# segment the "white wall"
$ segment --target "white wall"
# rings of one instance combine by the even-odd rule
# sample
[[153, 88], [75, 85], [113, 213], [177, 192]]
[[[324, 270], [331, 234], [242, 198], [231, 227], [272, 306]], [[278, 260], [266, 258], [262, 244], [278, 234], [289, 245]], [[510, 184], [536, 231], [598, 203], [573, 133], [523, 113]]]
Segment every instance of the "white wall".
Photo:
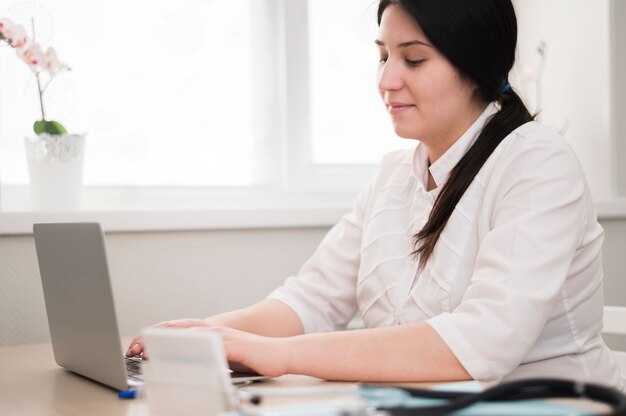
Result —
[[[538, 111], [540, 120], [563, 133], [574, 148], [583, 165], [594, 196], [605, 197], [612, 194], [615, 186], [612, 178], [611, 139], [611, 62], [609, 14], [610, 0], [515, 0], [515, 4], [519, 27], [517, 60], [511, 81], [518, 91], [522, 92], [531, 112]], [[542, 78], [541, 103], [537, 109], [537, 89], [533, 79], [539, 71], [540, 56], [536, 50], [541, 41], [546, 43], [545, 64]]]
[[[266, 295], [289, 275], [295, 273], [303, 262], [309, 257], [327, 230], [323, 227], [290, 229], [114, 234], [107, 236], [107, 248], [122, 335], [132, 335], [142, 327], [162, 320], [186, 317], [202, 317], [251, 304]], [[49, 336], [41, 286], [32, 235], [31, 236], [0, 237], [0, 345], [6, 345], [47, 341]], [[626, 305], [626, 258], [623, 254], [626, 243], [626, 220], [601, 221], [606, 230], [605, 255], [605, 282], [606, 304]]]
[[[117, 305], [118, 319], [123, 335], [132, 335], [142, 327], [162, 320], [187, 317], [202, 317], [247, 305], [259, 300], [284, 281], [287, 276], [294, 273], [313, 251], [325, 233], [327, 229], [288, 229], [150, 233], [128, 233], [107, 235], [107, 248], [114, 293]], [[0, 345], [39, 342], [48, 340], [49, 336], [33, 236], [0, 237]]]
[[622, 163], [626, 158], [626, 41], [626, 25], [623, 23], [626, 18], [626, 1], [620, 0], [612, 0], [610, 4], [611, 30], [611, 110], [613, 137], [613, 145], [614, 147], [612, 164], [618, 195], [626, 196], [626, 163]]

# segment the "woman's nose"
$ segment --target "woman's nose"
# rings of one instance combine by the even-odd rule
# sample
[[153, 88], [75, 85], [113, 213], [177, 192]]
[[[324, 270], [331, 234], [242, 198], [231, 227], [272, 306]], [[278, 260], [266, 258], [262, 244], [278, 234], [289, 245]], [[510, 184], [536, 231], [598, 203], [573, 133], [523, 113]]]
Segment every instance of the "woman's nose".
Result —
[[377, 84], [380, 91], [393, 91], [401, 89], [403, 85], [403, 82], [400, 70], [400, 68], [389, 60], [388, 60], [379, 67]]

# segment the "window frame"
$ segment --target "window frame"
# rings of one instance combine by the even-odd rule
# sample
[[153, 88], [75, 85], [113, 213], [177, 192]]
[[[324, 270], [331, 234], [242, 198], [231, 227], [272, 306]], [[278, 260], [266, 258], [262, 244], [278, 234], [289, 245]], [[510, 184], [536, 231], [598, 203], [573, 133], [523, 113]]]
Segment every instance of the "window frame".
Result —
[[287, 175], [285, 175], [285, 189], [289, 191], [320, 192], [352, 192], [364, 186], [375, 172], [375, 165], [337, 165], [313, 164], [312, 157], [311, 128], [309, 91], [310, 85], [308, 39], [308, 0], [280, 0], [280, 20], [282, 49], [285, 72], [282, 86], [284, 106], [279, 113], [284, 114], [284, 144]]

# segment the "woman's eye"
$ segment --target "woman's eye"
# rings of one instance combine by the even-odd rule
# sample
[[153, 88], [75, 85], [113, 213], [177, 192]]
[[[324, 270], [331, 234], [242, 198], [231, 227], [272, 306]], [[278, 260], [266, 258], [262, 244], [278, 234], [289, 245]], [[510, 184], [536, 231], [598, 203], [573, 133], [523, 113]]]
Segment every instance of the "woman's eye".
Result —
[[416, 60], [411, 60], [407, 59], [405, 60], [408, 66], [412, 67], [416, 67], [423, 63], [425, 61], [424, 59]]
[[386, 62], [388, 58], [384, 56], [382, 56], [380, 57], [378, 62], [380, 63], [384, 63]]

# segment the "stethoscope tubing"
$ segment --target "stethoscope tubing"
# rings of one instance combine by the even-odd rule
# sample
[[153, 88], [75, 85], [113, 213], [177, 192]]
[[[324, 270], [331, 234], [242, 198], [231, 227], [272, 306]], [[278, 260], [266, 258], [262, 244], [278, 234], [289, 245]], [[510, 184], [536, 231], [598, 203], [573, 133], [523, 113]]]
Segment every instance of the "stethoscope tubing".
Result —
[[[377, 409], [386, 412], [394, 416], [411, 416], [417, 414], [427, 416], [444, 415], [470, 406], [480, 402], [494, 402], [554, 398], [584, 398], [610, 405], [612, 409], [611, 415], [626, 416], [626, 395], [612, 388], [592, 383], [581, 383], [568, 380], [547, 379], [528, 379], [503, 383], [477, 393], [472, 393], [457, 391], [443, 391], [426, 389], [402, 387], [395, 387], [414, 397], [449, 400], [446, 404], [414, 408], [409, 408], [400, 406], [394, 407], [383, 407]], [[385, 386], [380, 384], [366, 384], [361, 384], [361, 388], [380, 388]]]

